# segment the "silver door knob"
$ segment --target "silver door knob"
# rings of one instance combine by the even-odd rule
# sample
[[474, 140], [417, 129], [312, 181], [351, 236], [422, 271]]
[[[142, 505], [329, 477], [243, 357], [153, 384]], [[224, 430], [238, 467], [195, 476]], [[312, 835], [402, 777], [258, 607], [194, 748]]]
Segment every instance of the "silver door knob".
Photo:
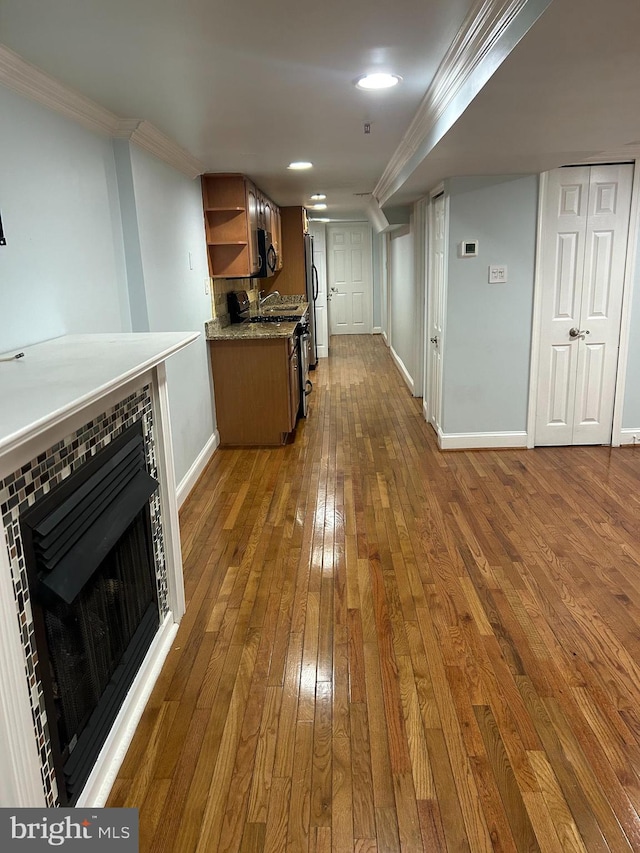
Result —
[[569, 334], [571, 338], [576, 339], [574, 338], [579, 338], [584, 339], [584, 336], [590, 334], [590, 330], [580, 330], [574, 327], [569, 330]]

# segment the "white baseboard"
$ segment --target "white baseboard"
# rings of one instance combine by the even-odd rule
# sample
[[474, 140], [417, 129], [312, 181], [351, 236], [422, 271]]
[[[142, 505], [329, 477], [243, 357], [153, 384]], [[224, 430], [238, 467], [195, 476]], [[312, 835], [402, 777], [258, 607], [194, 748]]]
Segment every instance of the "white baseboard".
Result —
[[387, 346], [389, 346], [389, 342], [387, 333], [385, 330], [381, 330], [381, 333], [384, 341]]
[[438, 443], [441, 450], [482, 449], [521, 448], [527, 448], [527, 432], [492, 432], [457, 434], [451, 433], [444, 433], [440, 430], [438, 434]]
[[382, 328], [379, 326], [374, 326], [372, 330], [372, 334], [382, 334]]
[[130, 689], [84, 788], [76, 804], [77, 807], [103, 807], [108, 797], [151, 693], [170, 649], [179, 626], [174, 622], [172, 614], [168, 614], [155, 637]]
[[211, 436], [190, 468], [177, 487], [177, 502], [179, 509], [186, 499], [220, 443], [220, 437], [217, 429]]
[[401, 374], [403, 379], [407, 385], [412, 395], [415, 396], [414, 391], [414, 382], [411, 376], [407, 370], [402, 360], [391, 345], [390, 352], [393, 360]]
[[429, 418], [427, 402], [425, 398], [423, 398], [422, 412], [425, 421], [429, 422]]
[[636, 428], [624, 428], [620, 430], [620, 446], [632, 445], [636, 445], [640, 446], [640, 427]]

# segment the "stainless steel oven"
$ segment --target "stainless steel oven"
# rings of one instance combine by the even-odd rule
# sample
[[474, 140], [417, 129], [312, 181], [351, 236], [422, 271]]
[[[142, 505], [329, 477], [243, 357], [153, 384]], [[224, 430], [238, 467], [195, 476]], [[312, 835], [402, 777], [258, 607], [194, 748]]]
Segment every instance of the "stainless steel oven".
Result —
[[300, 371], [300, 400], [299, 417], [306, 417], [308, 409], [308, 397], [314, 387], [309, 379], [309, 375], [311, 356], [311, 335], [308, 324], [299, 324], [298, 331], [299, 357]]

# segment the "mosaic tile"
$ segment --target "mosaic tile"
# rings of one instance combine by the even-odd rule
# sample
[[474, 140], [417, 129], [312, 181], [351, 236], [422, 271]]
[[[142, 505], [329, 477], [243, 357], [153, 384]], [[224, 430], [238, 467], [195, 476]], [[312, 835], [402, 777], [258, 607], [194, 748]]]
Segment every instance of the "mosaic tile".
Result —
[[[42, 783], [47, 807], [59, 804], [43, 691], [37, 668], [38, 659], [19, 520], [21, 513], [80, 467], [126, 428], [142, 421], [147, 469], [152, 478], [158, 479], [154, 425], [150, 388], [145, 386], [55, 445], [0, 481], [0, 513], [9, 549], [12, 581], [16, 606], [17, 628], [21, 636], [26, 658], [25, 677], [29, 690], [35, 740], [40, 753]], [[166, 558], [159, 497], [156, 492], [150, 500], [150, 510], [157, 590], [161, 622], [169, 611]]]

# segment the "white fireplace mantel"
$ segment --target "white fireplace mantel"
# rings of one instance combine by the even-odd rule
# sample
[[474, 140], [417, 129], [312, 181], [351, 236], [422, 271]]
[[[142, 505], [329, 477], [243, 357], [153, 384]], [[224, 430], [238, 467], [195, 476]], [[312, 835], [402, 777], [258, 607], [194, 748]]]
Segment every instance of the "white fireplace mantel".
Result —
[[[144, 385], [150, 385], [157, 433], [156, 449], [168, 576], [170, 614], [153, 644], [81, 798], [78, 805], [103, 805], [152, 687], [175, 634], [185, 606], [174, 471], [165, 366], [166, 359], [199, 338], [198, 332], [69, 335], [24, 348], [22, 358], [0, 361], [0, 480]], [[0, 524], [0, 737], [0, 806], [44, 806], [43, 790], [25, 677], [25, 656], [18, 629], [5, 528]], [[14, 356], [19, 349], [0, 358]]]

